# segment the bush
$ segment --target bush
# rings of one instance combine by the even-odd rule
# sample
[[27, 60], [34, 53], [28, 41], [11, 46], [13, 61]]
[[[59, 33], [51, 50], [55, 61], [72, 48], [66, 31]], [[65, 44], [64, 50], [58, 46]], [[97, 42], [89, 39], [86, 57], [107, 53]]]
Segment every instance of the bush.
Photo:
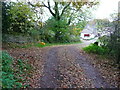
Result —
[[46, 25], [42, 28], [43, 33], [42, 31], [42, 35], [44, 35], [44, 39], [46, 39], [44, 41], [52, 43], [50, 42], [65, 42], [69, 40], [69, 35], [70, 37], [69, 32], [67, 22], [64, 20], [57, 21], [53, 18], [49, 19], [46, 21]]
[[[120, 27], [119, 20], [120, 19], [116, 20], [112, 22], [111, 21], [111, 26], [109, 27], [113, 28], [111, 30], [111, 34], [106, 36], [103, 36], [99, 38], [99, 42], [101, 45], [101, 46], [109, 49], [108, 56], [114, 60], [116, 61], [114, 61], [117, 65], [118, 63], [120, 67]], [[117, 19], [117, 18], [118, 17], [114, 18]]]
[[109, 40], [110, 42], [110, 37], [105, 35], [106, 36], [99, 37], [98, 41], [100, 44], [100, 46], [105, 47], [107, 46], [105, 45], [108, 45]]
[[2, 25], [3, 33], [11, 33], [15, 32], [20, 33], [24, 33], [22, 34], [28, 33], [28, 32], [30, 29], [30, 27], [34, 27], [33, 21], [34, 19], [32, 18], [36, 15], [35, 14], [28, 5], [22, 2], [2, 2], [2, 7], [3, 5], [2, 11], [3, 9], [2, 16], [3, 16], [2, 19]]
[[29, 34], [34, 40], [34, 42], [37, 41], [41, 40], [40, 39], [40, 32], [37, 30], [33, 28], [30, 28], [29, 33]]
[[[53, 18], [49, 19], [48, 19], [43, 27], [40, 31], [41, 35], [40, 34], [41, 40], [42, 40], [46, 42], [53, 43], [62, 43], [73, 42], [80, 41], [80, 39], [78, 39], [79, 35], [77, 34], [79, 34], [78, 30], [74, 30], [74, 28], [69, 26], [66, 20], [64, 19], [62, 19], [58, 21]], [[72, 37], [73, 36], [75, 37]]]
[[1, 71], [2, 75], [2, 88], [9, 88], [18, 87], [22, 87], [22, 83], [18, 82], [17, 83], [17, 79], [15, 79], [14, 73], [12, 65], [13, 61], [13, 58], [6, 52], [2, 52], [2, 73]]
[[94, 44], [89, 45], [88, 47], [86, 47], [82, 49], [89, 53], [93, 53], [97, 54], [102, 55], [106, 54], [108, 51], [108, 49], [106, 48], [101, 47]]
[[[2, 58], [1, 56], [2, 62], [2, 72], [0, 72], [0, 75], [2, 75], [2, 79], [0, 79], [0, 80], [2, 83], [2, 88], [22, 88], [28, 85], [23, 85], [23, 81], [26, 80], [24, 81], [28, 81], [23, 78], [26, 76], [28, 77], [28, 70], [29, 72], [32, 68], [31, 69], [31, 65], [30, 65], [26, 62], [22, 60], [18, 59], [17, 61], [16, 59], [16, 64], [13, 58], [6, 52], [4, 52], [6, 51], [2, 52]], [[15, 64], [17, 65], [12, 65]]]

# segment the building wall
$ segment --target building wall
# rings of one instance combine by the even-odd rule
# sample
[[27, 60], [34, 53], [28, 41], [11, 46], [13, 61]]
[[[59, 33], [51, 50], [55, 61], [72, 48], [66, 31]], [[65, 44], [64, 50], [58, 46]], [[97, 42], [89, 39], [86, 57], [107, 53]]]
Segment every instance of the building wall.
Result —
[[84, 38], [84, 34], [88, 34], [90, 33], [81, 33], [80, 37], [83, 39], [90, 39], [95, 37], [95, 35], [93, 34], [89, 34], [91, 35], [89, 37], [85, 36]]

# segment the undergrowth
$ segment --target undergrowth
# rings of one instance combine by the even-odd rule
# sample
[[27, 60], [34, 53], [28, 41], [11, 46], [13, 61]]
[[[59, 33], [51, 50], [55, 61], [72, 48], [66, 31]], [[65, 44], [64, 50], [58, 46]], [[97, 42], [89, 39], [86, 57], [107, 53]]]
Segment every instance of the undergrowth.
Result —
[[100, 55], [106, 55], [108, 53], [108, 49], [106, 48], [104, 48], [94, 44], [92, 44], [84, 48], [83, 49], [83, 50], [89, 53], [94, 53]]
[[0, 72], [0, 73], [2, 76], [2, 78], [0, 80], [2, 83], [2, 88], [24, 88], [30, 85], [24, 84], [24, 83], [28, 81], [24, 78], [27, 77], [29, 77], [32, 69], [32, 66], [29, 64], [28, 64], [27, 60], [25, 60], [17, 59], [17, 60], [13, 58], [5, 51], [3, 51], [2, 54], [2, 59], [1, 57], [2, 61], [2, 72]]
[[111, 55], [109, 55], [110, 51], [109, 49], [104, 47], [98, 46], [94, 44], [92, 44], [82, 49], [84, 50], [84, 51], [88, 53], [92, 53], [97, 55], [97, 58], [101, 58], [102, 61], [102, 59], [106, 60], [104, 59], [109, 59], [109, 65], [111, 65], [115, 67], [120, 68], [120, 67], [119, 63], [116, 63], [115, 58]]

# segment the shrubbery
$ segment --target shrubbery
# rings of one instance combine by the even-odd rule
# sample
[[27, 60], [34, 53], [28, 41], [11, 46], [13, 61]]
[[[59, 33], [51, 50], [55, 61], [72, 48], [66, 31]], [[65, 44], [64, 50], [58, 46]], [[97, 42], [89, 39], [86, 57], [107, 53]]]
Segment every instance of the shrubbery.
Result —
[[24, 79], [25, 76], [30, 77], [28, 76], [27, 76], [29, 71], [31, 70], [29, 69], [33, 69], [31, 67], [27, 62], [20, 59], [19, 59], [15, 61], [14, 60], [7, 52], [2, 52], [2, 58], [1, 56], [2, 64], [2, 72], [0, 72], [0, 75], [2, 75], [2, 79], [0, 79], [0, 80], [2, 83], [2, 88], [22, 88], [27, 86], [28, 85], [23, 85], [24, 81], [24, 80], [27, 81], [27, 80]]
[[59, 42], [64, 43], [71, 42], [75, 42], [80, 41], [80, 37], [78, 40], [79, 34], [81, 32], [77, 32], [80, 30], [74, 30], [73, 26], [72, 28], [68, 25], [66, 20], [64, 19], [60, 19], [62, 20], [57, 21], [53, 18], [47, 20], [45, 25], [44, 26], [40, 31], [41, 31], [41, 34], [42, 38], [41, 39], [47, 42], [48, 42], [52, 43], [50, 42], [54, 43], [58, 42], [57, 43]]
[[93, 53], [101, 55], [104, 55], [108, 53], [108, 49], [106, 48], [101, 47], [94, 44], [89, 45], [88, 47], [86, 47], [82, 49], [89, 53]]
[[1, 32], [6, 33], [11, 33], [15, 32], [20, 33], [28, 33], [28, 32], [30, 29], [30, 27], [34, 27], [33, 22], [34, 24], [33, 20], [34, 14], [30, 7], [26, 4], [22, 2], [14, 3], [16, 2], [2, 2], [2, 12], [3, 10], [2, 14], [3, 18], [2, 16], [2, 27], [3, 31]]
[[[112, 22], [111, 23], [112, 26], [110, 27], [112, 28], [111, 33], [109, 36], [104, 36], [100, 38], [99, 39], [99, 43], [101, 43], [103, 48], [104, 47], [105, 47], [109, 49], [108, 55], [112, 58], [115, 59], [115, 63], [119, 64], [120, 67], [120, 27], [119, 20], [120, 19], [116, 20]], [[117, 18], [118, 17], [114, 18], [117, 19]]]
[[13, 59], [7, 52], [3, 52], [2, 55], [2, 73], [1, 71], [2, 75], [2, 87], [5, 88], [9, 88], [18, 87], [22, 87], [22, 83], [18, 82], [17, 83], [17, 79], [15, 79], [13, 68], [12, 63], [13, 63]]

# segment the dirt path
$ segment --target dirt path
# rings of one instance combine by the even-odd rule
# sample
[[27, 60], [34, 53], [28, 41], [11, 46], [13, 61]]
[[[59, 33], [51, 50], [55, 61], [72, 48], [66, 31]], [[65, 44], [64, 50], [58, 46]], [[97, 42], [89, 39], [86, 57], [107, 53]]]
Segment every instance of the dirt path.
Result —
[[[94, 87], [98, 88], [102, 87], [107, 88], [113, 87], [111, 85], [107, 83], [99, 72], [95, 67], [93, 67], [89, 60], [80, 53], [80, 49], [78, 49], [78, 45], [73, 45], [68, 46], [62, 46], [52, 47], [46, 54], [45, 63], [43, 73], [43, 75], [40, 82], [40, 87], [44, 88], [48, 87], [47, 88], [67, 87], [71, 88], [78, 87]], [[78, 73], [76, 70], [80, 71], [79, 70], [81, 69], [81, 72]], [[74, 68], [75, 69], [71, 71], [70, 70], [72, 68]], [[73, 82], [78, 82], [75, 84], [73, 84]], [[64, 79], [68, 78], [67, 81]], [[66, 72], [70, 71], [69, 73]], [[79, 77], [77, 76], [82, 75]], [[80, 79], [83, 78], [83, 80]], [[65, 69], [68, 68], [67, 70]], [[81, 83], [83, 84], [80, 84]]]
[[45, 63], [44, 67], [43, 76], [41, 78], [40, 84], [41, 88], [46, 88], [44, 87], [49, 88], [55, 88], [59, 87], [59, 85], [57, 81], [58, 76], [58, 72], [56, 71], [58, 71], [58, 67], [59, 61], [57, 58], [57, 52], [59, 51], [56, 51], [60, 48], [55, 47], [51, 49], [47, 52], [46, 56], [47, 55], [45, 59]]
[[79, 49], [74, 47], [69, 47], [69, 50], [73, 51], [71, 52], [76, 58], [76, 64], [77, 62], [80, 66], [80, 68], [81, 66], [83, 70], [86, 75], [87, 78], [90, 79], [94, 87], [98, 88], [102, 87], [106, 88], [110, 88], [111, 87], [104, 79], [97, 69], [94, 67], [93, 66], [90, 62], [90, 60], [87, 60], [87, 58], [85, 56], [81, 55]]
[[[29, 83], [31, 88], [94, 88], [94, 87], [98, 88], [102, 87], [107, 88], [113, 88], [114, 86], [116, 87], [118, 86], [112, 85], [103, 77], [103, 76], [100, 72], [99, 68], [94, 67], [94, 66], [92, 62], [94, 61], [90, 59], [82, 52], [81, 48], [86, 46], [90, 44], [92, 42], [85, 42], [81, 44], [55, 46], [50, 47], [38, 48], [32, 47], [34, 48], [24, 49], [9, 49], [8, 51], [14, 58], [27, 59], [29, 60], [33, 67], [34, 66], [36, 68], [34, 72], [33, 73], [33, 77], [29, 78], [30, 82]], [[114, 83], [118, 83], [116, 82], [117, 78], [114, 75], [113, 71], [111, 71], [111, 74], [110, 79], [112, 79]], [[105, 73], [107, 70], [108, 69], [105, 69]], [[106, 73], [110, 74], [109, 72]]]

